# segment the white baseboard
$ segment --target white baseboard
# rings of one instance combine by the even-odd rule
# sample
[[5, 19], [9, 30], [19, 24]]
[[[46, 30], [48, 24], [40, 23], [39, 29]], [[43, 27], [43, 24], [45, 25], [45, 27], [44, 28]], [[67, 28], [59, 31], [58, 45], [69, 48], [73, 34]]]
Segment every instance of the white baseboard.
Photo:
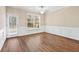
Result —
[[70, 38], [77, 40], [79, 40], [79, 28], [75, 27], [66, 27], [54, 26], [46, 26], [45, 30], [46, 29], [45, 31], [49, 33], [59, 35]]

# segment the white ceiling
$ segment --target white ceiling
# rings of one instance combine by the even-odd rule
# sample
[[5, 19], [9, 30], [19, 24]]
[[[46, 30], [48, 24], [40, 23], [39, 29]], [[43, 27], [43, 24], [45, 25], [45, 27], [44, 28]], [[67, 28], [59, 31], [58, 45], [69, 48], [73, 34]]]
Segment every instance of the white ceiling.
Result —
[[[41, 6], [9, 6], [11, 7], [21, 9], [27, 11], [33, 12], [40, 13], [40, 9], [38, 8]], [[49, 10], [46, 11], [52, 11], [53, 12], [60, 9], [64, 8], [64, 6], [43, 6]]]

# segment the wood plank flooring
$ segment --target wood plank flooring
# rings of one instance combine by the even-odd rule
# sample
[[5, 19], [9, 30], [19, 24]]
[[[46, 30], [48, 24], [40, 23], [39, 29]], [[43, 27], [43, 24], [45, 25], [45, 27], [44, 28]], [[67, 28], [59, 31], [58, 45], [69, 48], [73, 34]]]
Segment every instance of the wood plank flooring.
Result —
[[0, 50], [3, 52], [77, 52], [78, 51], [79, 53], [79, 41], [76, 41], [72, 39], [67, 38], [60, 36], [54, 35], [47, 33], [43, 33], [45, 32], [41, 33], [35, 34], [23, 36], [11, 38], [7, 38], [2, 49]]

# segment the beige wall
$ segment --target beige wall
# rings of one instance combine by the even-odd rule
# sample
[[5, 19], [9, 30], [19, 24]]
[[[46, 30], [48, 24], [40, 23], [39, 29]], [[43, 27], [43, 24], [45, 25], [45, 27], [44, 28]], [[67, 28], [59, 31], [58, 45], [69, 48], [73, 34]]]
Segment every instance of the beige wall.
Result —
[[6, 11], [4, 6], [0, 6], [0, 29], [3, 29], [4, 28], [4, 24]]
[[62, 9], [54, 12], [49, 12], [45, 15], [46, 25], [53, 26], [58, 26], [71, 27], [79, 27], [79, 7], [66, 7]]
[[26, 18], [25, 15], [26, 17], [26, 12], [22, 10], [9, 7], [7, 7], [7, 14], [17, 14], [15, 15], [19, 16], [19, 22], [20, 24], [18, 25], [22, 26], [26, 26], [25, 23], [26, 25], [26, 20], [25, 22]]
[[[8, 7], [7, 8], [7, 13], [10, 13], [15, 14], [19, 16], [19, 22], [20, 24], [18, 25], [25, 27], [27, 26], [27, 20], [26, 22], [27, 19], [27, 15], [26, 17], [27, 13], [33, 13], [31, 12], [27, 12], [23, 10], [14, 8]], [[44, 15], [37, 14], [37, 15], [40, 15], [41, 17], [41, 23], [40, 21], [41, 25], [44, 25]], [[34, 13], [32, 14], [36, 14], [36, 13]]]
[[0, 6], [0, 49], [1, 49], [6, 39], [6, 7], [4, 6]]

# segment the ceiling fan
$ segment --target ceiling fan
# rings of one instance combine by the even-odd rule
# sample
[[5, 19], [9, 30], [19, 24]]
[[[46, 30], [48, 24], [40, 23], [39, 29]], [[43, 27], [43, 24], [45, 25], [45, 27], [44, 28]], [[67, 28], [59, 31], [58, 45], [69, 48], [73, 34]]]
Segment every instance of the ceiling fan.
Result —
[[44, 14], [47, 10], [48, 8], [45, 6], [39, 6], [40, 12], [42, 14]]

